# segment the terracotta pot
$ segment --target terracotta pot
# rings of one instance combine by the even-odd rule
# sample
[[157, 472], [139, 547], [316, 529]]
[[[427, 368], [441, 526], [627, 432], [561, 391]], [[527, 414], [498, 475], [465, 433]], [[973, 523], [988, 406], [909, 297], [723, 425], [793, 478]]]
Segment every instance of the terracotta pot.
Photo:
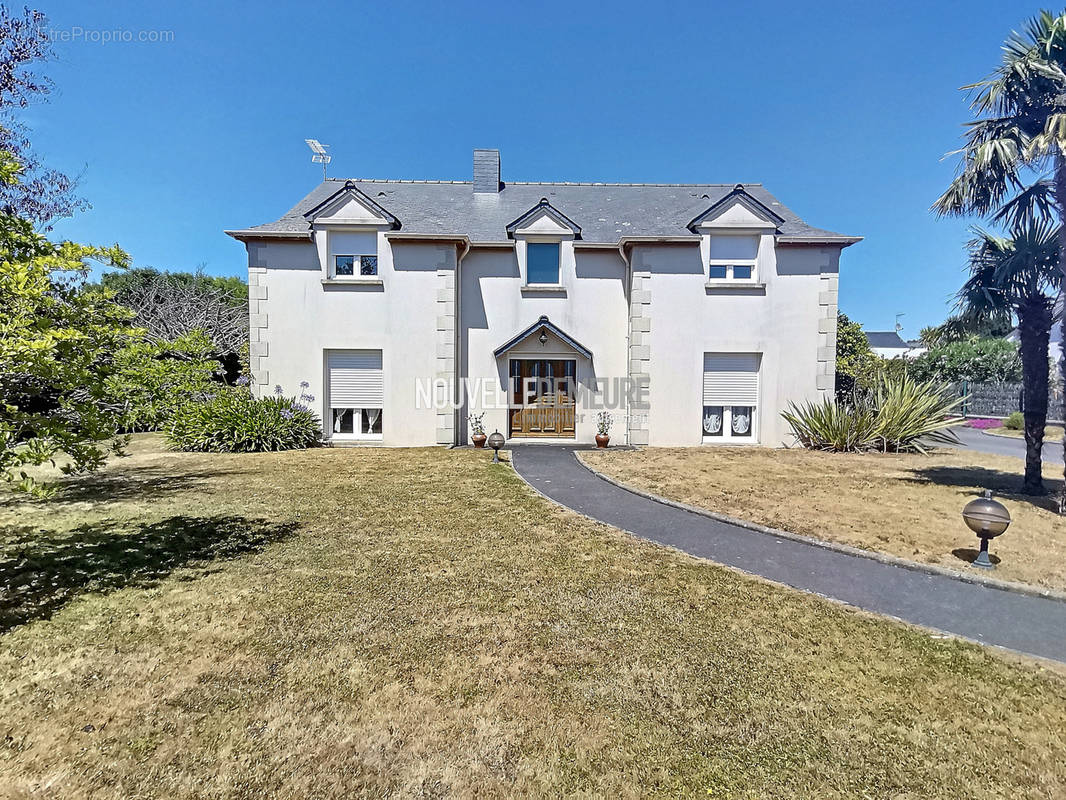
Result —
[[483, 434], [476, 434], [472, 435], [471, 440], [473, 441], [474, 447], [479, 449], [483, 449], [487, 440], [487, 435]]
[[607, 448], [609, 440], [609, 436], [602, 434], [597, 434], [595, 438], [596, 443], [598, 448]]

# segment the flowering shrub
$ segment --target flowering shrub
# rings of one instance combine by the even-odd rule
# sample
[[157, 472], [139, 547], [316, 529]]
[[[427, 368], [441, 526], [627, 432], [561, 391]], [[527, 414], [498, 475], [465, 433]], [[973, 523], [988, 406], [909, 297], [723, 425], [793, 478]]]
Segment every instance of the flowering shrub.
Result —
[[274, 396], [255, 398], [246, 387], [227, 388], [187, 404], [178, 411], [166, 432], [168, 443], [173, 449], [203, 452], [256, 452], [301, 449], [317, 445], [321, 440], [321, 425], [319, 416], [308, 406], [315, 398], [307, 392], [304, 382], [299, 398], [285, 397], [281, 386], [275, 387]]
[[984, 418], [969, 419], [965, 424], [965, 426], [983, 430], [1002, 427], [1003, 421], [998, 419]]

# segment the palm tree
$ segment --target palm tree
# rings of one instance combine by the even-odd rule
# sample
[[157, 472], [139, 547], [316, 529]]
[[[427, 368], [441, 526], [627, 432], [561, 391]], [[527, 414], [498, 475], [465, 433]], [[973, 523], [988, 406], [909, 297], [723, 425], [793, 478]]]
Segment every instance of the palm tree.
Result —
[[1048, 349], [1054, 302], [1062, 283], [1062, 275], [1058, 267], [1058, 227], [1045, 221], [1034, 223], [1011, 237], [1001, 237], [975, 227], [975, 237], [969, 244], [969, 278], [957, 294], [959, 319], [969, 321], [1002, 321], [1017, 316], [1023, 377], [1023, 398], [1026, 463], [1022, 492], [1029, 495], [1045, 494], [1041, 458], [1048, 407], [1048, 386], [1049, 372]]
[[[1055, 219], [1060, 223], [1058, 234], [1058, 269], [1066, 271], [1066, 172], [1066, 12], [1058, 14], [1044, 11], [1027, 23], [1021, 33], [1013, 32], [1003, 46], [1002, 64], [988, 79], [962, 88], [973, 92], [971, 107], [978, 119], [968, 123], [959, 172], [947, 191], [933, 205], [934, 210], [944, 215], [987, 214], [1017, 230], [1024, 230], [1038, 220]], [[1060, 500], [1060, 511], [1066, 513], [1066, 490]], [[1066, 359], [1062, 364], [1066, 379]]]

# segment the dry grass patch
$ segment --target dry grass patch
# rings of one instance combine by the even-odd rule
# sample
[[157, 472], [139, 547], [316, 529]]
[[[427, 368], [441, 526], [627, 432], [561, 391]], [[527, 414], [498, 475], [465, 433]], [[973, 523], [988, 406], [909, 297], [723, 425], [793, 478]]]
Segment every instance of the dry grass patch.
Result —
[[[840, 454], [793, 449], [709, 448], [650, 448], [638, 451], [588, 451], [580, 455], [589, 466], [628, 484], [667, 498], [771, 527], [952, 568], [966, 569], [977, 553], [978, 541], [960, 519], [964, 504], [990, 488], [1008, 508], [1014, 521], [1007, 532], [992, 544], [993, 558], [1002, 557], [995, 577], [1066, 590], [1066, 521], [1056, 513], [1052, 497], [1032, 498], [1016, 494], [1022, 480], [1022, 460], [967, 451], [942, 450], [931, 455]], [[1062, 485], [1062, 465], [1044, 464], [1047, 486], [1056, 493]]]
[[192, 455], [163, 453], [153, 437], [140, 437], [132, 455], [52, 501], [6, 498], [0, 505], [0, 598], [8, 630], [0, 635], [0, 796], [55, 798], [167, 798], [531, 795], [883, 798], [1053, 798], [1066, 794], [1066, 679], [1033, 665], [1014, 665], [974, 645], [942, 640], [696, 561], [562, 511], [535, 496], [510, 470], [477, 451], [337, 449], [262, 455]]
[[[1025, 434], [1024, 430], [1018, 430], [1002, 427], [987, 429], [986, 433], [994, 435], [1006, 436], [1014, 438], [1024, 438]], [[1045, 441], [1061, 441], [1063, 438], [1064, 430], [1061, 426], [1053, 425], [1045, 426]]]

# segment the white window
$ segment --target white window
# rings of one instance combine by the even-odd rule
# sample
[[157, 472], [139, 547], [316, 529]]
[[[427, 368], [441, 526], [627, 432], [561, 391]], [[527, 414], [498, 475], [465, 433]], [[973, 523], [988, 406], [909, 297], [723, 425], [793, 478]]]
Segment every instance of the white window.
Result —
[[760, 354], [726, 353], [706, 353], [704, 357], [704, 369], [701, 430], [704, 442], [756, 442], [756, 424], [758, 407]]
[[336, 439], [381, 439], [383, 419], [383, 385], [382, 354], [381, 350], [338, 350], [327, 352], [327, 376], [329, 411], [326, 421], [326, 436]]
[[328, 235], [328, 239], [330, 255], [328, 261], [329, 277], [342, 279], [375, 278], [378, 274], [377, 233], [370, 231], [331, 231]]
[[377, 255], [334, 255], [334, 277], [352, 277], [357, 274], [363, 277], [376, 276], [378, 268]]
[[711, 234], [709, 242], [710, 256], [708, 270], [708, 279], [712, 281], [755, 281], [759, 238], [757, 236], [743, 235]]

